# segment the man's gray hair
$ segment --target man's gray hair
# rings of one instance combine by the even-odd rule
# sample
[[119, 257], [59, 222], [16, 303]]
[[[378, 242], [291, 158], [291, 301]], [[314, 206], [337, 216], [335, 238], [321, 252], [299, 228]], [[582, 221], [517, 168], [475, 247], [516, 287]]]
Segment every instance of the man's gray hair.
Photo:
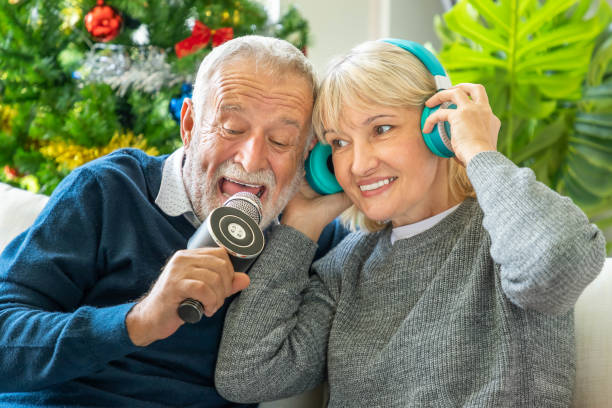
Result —
[[250, 35], [235, 38], [215, 48], [205, 57], [200, 66], [194, 83], [192, 100], [195, 112], [195, 123], [199, 126], [201, 122], [201, 117], [208, 92], [210, 81], [216, 72], [228, 64], [242, 60], [247, 60], [255, 62], [256, 70], [263, 69], [266, 73], [281, 77], [290, 74], [296, 74], [301, 76], [312, 86], [313, 100], [316, 100], [317, 88], [317, 81], [315, 72], [311, 63], [300, 50], [285, 40], [269, 37]]

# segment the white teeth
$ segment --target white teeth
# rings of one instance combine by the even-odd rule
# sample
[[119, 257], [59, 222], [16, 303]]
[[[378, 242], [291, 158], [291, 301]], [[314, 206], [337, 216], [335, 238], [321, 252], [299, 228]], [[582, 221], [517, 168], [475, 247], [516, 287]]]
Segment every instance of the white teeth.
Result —
[[257, 188], [261, 188], [261, 185], [257, 185], [249, 184], [245, 183], [237, 182], [237, 184], [240, 184], [244, 186]]
[[369, 191], [374, 190], [388, 184], [396, 179], [396, 177], [393, 177], [386, 179], [378, 181], [378, 182], [367, 185], [363, 185], [359, 186], [360, 190], [363, 191]]
[[237, 181], [232, 179], [226, 179], [236, 184], [239, 184], [247, 187], [260, 188], [262, 187], [262, 185], [258, 185], [250, 184], [242, 182]]
[[[250, 184], [239, 181], [225, 177], [224, 178], [224, 179], [233, 183], [243, 186], [251, 188], [257, 188], [258, 190], [256, 194], [258, 198], [261, 198], [265, 190], [265, 186], [261, 185]], [[223, 194], [226, 195], [228, 194]]]

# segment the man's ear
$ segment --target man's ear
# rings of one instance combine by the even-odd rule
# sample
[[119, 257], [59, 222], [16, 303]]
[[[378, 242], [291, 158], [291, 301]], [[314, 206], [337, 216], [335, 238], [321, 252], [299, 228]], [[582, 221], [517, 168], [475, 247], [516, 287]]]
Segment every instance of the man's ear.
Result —
[[310, 143], [309, 151], [312, 150], [318, 141], [318, 137], [315, 135], [314, 135]]
[[185, 147], [187, 147], [191, 141], [192, 133], [194, 129], [195, 117], [193, 107], [193, 101], [189, 98], [185, 98], [181, 109], [180, 128], [181, 138]]
[[303, 159], [306, 160], [307, 157], [310, 152], [314, 147], [318, 141], [318, 139], [316, 135], [313, 135], [312, 139], [310, 142], [310, 144]]

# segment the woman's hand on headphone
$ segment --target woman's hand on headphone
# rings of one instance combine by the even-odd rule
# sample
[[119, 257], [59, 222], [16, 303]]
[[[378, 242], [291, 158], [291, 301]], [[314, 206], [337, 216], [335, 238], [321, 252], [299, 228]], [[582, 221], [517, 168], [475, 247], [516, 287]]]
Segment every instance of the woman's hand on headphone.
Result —
[[476, 154], [485, 151], [495, 151], [501, 122], [493, 113], [484, 86], [477, 84], [463, 83], [438, 92], [426, 101], [426, 106], [433, 107], [448, 101], [453, 103], [458, 107], [454, 109], [439, 109], [428, 117], [423, 128], [423, 133], [430, 133], [437, 122], [449, 121], [451, 131], [451, 144], [456, 157], [465, 167]]
[[282, 212], [281, 223], [292, 227], [302, 232], [312, 240], [316, 242], [324, 228], [352, 204], [347, 195], [343, 192], [323, 196], [316, 193], [304, 179], [300, 189], [290, 201]]

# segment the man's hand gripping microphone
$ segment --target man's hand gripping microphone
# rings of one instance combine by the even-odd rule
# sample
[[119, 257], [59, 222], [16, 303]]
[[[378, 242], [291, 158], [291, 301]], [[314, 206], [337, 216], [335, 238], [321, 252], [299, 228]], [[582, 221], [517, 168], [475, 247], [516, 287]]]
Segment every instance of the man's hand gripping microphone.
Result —
[[[264, 248], [264, 237], [259, 225], [261, 218], [262, 207], [259, 199], [256, 195], [246, 192], [240, 192], [233, 195], [220, 207], [213, 210], [190, 239], [187, 246], [188, 249], [207, 247], [221, 247], [226, 250], [236, 272], [245, 272]], [[178, 314], [183, 321], [190, 323], [196, 323], [201, 320], [204, 310], [202, 303], [194, 299], [185, 299], [178, 307]]]

